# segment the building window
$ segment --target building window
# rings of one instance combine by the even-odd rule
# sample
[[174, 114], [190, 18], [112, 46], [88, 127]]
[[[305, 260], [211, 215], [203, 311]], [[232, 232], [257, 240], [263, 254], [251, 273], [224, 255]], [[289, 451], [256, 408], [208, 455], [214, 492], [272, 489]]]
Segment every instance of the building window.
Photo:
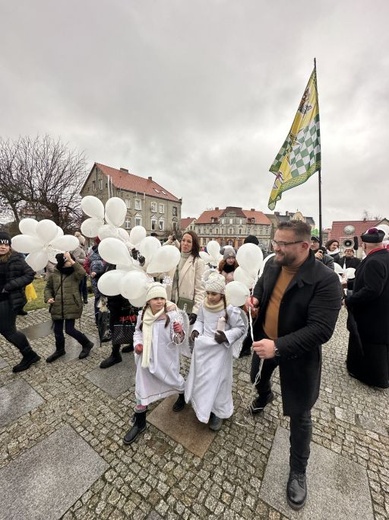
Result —
[[173, 227], [173, 230], [176, 231], [177, 231], [177, 223], [175, 222], [172, 223]]
[[99, 179], [99, 190], [102, 190], [103, 188], [103, 180], [101, 179]]
[[177, 207], [173, 206], [172, 209], [172, 215], [176, 217], [178, 216], [178, 211]]
[[159, 224], [159, 231], [163, 231], [164, 229], [164, 221], [162, 220], [160, 220], [158, 224]]
[[92, 182], [92, 191], [95, 192], [96, 192], [96, 182], [94, 179]]
[[215, 234], [217, 235], [219, 232], [218, 228], [215, 229]]
[[141, 226], [142, 224], [142, 218], [139, 216], [135, 216], [135, 225], [137, 226]]
[[131, 219], [126, 219], [125, 222], [125, 229], [131, 229]]
[[142, 208], [141, 200], [139, 199], [135, 199], [135, 201], [134, 206], [135, 210], [141, 210]]
[[130, 209], [131, 207], [131, 201], [128, 197], [126, 200], [125, 198], [125, 202], [127, 209]]
[[229, 229], [229, 234], [233, 234], [234, 233], [234, 229], [232, 228]]
[[157, 211], [157, 203], [155, 202], [151, 202], [151, 212], [156, 213]]
[[165, 205], [163, 204], [159, 204], [159, 213], [164, 213], [165, 209]]
[[151, 222], [151, 228], [154, 232], [157, 228], [157, 223], [156, 219], [152, 219]]
[[234, 223], [234, 219], [232, 218], [230, 218], [229, 221], [230, 224], [233, 224]]

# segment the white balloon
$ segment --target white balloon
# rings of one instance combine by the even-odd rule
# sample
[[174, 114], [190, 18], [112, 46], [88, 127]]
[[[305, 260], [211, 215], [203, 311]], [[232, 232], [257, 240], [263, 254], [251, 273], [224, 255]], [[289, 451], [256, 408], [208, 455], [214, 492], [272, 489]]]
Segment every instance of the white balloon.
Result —
[[211, 240], [206, 246], [208, 254], [214, 259], [217, 260], [220, 255], [220, 245], [217, 241], [213, 240]]
[[251, 289], [254, 285], [257, 279], [257, 276], [254, 276], [249, 273], [241, 267], [240, 266], [235, 269], [234, 274], [234, 281], [238, 281], [245, 285], [247, 288]]
[[104, 221], [103, 220], [98, 218], [93, 217], [87, 219], [81, 224], [81, 228], [80, 229], [82, 234], [87, 237], [92, 238], [97, 237], [99, 232], [99, 229], [104, 225]]
[[102, 240], [109, 237], [119, 238], [117, 230], [118, 228], [114, 226], [109, 224], [104, 224], [106, 225], [101, 226], [99, 230], [98, 231], [98, 237]]
[[38, 222], [36, 228], [36, 234], [43, 242], [47, 244], [57, 236], [57, 225], [53, 221], [46, 219]]
[[132, 298], [134, 297], [127, 298], [134, 307], [142, 308], [145, 306], [146, 302], [146, 291], [141, 297], [137, 298]]
[[130, 238], [128, 233], [125, 229], [121, 228], [117, 228], [118, 235], [118, 239], [119, 238], [126, 243], [129, 248]]
[[81, 201], [81, 207], [84, 213], [90, 217], [93, 217], [102, 220], [104, 219], [104, 206], [102, 202], [96, 197], [92, 196], [84, 196]]
[[127, 265], [131, 263], [131, 257], [127, 248], [125, 244], [121, 240], [114, 238], [109, 237], [102, 240], [98, 246], [98, 250], [101, 257], [107, 262], [114, 265], [121, 264]]
[[141, 297], [145, 297], [148, 285], [150, 283], [150, 279], [144, 272], [136, 271], [130, 271], [125, 274], [121, 281], [120, 286], [120, 291], [123, 296], [131, 301], [130, 299], [136, 299]]
[[155, 237], [149, 236], [150, 237], [146, 237], [140, 242], [139, 247], [139, 251], [141, 255], [145, 257], [146, 261], [149, 262], [158, 249], [161, 248], [161, 244], [159, 240]]
[[36, 227], [38, 223], [35, 219], [29, 218], [24, 218], [26, 219], [22, 219], [19, 223], [19, 229], [23, 234], [36, 236]]
[[346, 271], [347, 280], [351, 280], [355, 278], [355, 268], [349, 267], [351, 268], [347, 268]]
[[57, 233], [56, 238], [57, 238], [64, 235], [64, 231], [58, 226], [57, 227]]
[[340, 265], [336, 262], [334, 262], [334, 271], [338, 274], [343, 274], [344, 272], [344, 271]]
[[38, 271], [46, 267], [46, 266], [48, 262], [48, 255], [46, 251], [40, 251], [36, 252], [32, 252], [26, 257], [26, 261], [34, 271]]
[[120, 294], [120, 284], [123, 277], [123, 272], [118, 270], [112, 270], [106, 272], [102, 274], [98, 280], [97, 285], [98, 289], [103, 295], [108, 296], [114, 296]]
[[58, 237], [53, 240], [50, 242], [50, 246], [54, 249], [56, 249], [62, 251], [72, 251], [76, 249], [79, 245], [79, 243], [78, 238], [72, 235], [65, 235]]
[[119, 227], [124, 223], [127, 213], [127, 207], [125, 203], [121, 198], [117, 197], [112, 197], [106, 202], [105, 209], [105, 213], [106, 221], [114, 226]]
[[170, 245], [166, 245], [159, 249], [152, 257], [150, 262], [147, 267], [147, 273], [165, 273], [170, 271], [177, 266], [181, 258], [181, 254], [177, 247]]
[[38, 237], [30, 235], [17, 235], [12, 238], [12, 248], [16, 251], [23, 253], [30, 253], [38, 251], [42, 249], [44, 244]]
[[257, 276], [263, 262], [263, 254], [261, 248], [254, 244], [250, 243], [246, 243], [241, 246], [238, 250], [237, 254], [236, 259], [240, 267], [244, 269], [253, 276]]
[[130, 241], [136, 248], [140, 243], [144, 238], [145, 238], [147, 233], [145, 228], [142, 226], [135, 226], [130, 232]]
[[226, 285], [225, 294], [228, 303], [234, 306], [240, 307], [245, 304], [246, 300], [250, 295], [250, 290], [246, 285], [241, 282], [234, 280]]
[[199, 256], [200, 254], [200, 258], [206, 263], [210, 263], [213, 260], [211, 256], [206, 252], [204, 251], [200, 251]]
[[268, 255], [264, 260], [259, 273], [259, 276], [261, 276], [264, 270], [264, 268], [266, 264], [271, 258], [275, 256], [275, 253], [272, 253]]

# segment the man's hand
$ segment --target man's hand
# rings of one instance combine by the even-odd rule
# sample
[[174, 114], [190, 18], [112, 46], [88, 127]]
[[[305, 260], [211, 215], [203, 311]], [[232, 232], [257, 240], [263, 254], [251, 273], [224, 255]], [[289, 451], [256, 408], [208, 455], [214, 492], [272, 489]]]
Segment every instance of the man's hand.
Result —
[[253, 296], [249, 296], [246, 300], [246, 304], [247, 308], [255, 309], [258, 308], [259, 304], [259, 302], [257, 298]]
[[260, 358], [265, 359], [270, 359], [274, 357], [275, 357], [275, 343], [273, 340], [267, 339], [261, 339], [263, 340], [253, 342], [253, 349], [254, 351]]
[[224, 332], [222, 331], [217, 330], [215, 333], [214, 338], [217, 343], [220, 344], [227, 341], [227, 338]]

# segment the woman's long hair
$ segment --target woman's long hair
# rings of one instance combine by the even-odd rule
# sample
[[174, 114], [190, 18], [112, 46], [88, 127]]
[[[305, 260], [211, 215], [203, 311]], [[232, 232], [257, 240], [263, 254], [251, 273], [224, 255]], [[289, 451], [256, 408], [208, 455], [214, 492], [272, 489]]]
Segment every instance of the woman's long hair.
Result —
[[194, 231], [190, 230], [189, 231], [185, 231], [183, 234], [183, 238], [186, 233], [192, 237], [192, 248], [191, 255], [192, 255], [194, 259], [200, 257], [199, 252], [200, 254], [200, 244], [199, 239], [197, 235]]

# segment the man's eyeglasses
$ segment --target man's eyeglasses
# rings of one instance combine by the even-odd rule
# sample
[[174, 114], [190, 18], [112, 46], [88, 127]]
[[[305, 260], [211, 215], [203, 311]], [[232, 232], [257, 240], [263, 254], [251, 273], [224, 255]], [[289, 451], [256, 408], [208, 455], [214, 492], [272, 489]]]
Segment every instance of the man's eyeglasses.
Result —
[[278, 247], [283, 248], [292, 245], [300, 243], [304, 242], [302, 241], [304, 240], [293, 241], [289, 242], [272, 240], [271, 242], [273, 247], [277, 246]]

